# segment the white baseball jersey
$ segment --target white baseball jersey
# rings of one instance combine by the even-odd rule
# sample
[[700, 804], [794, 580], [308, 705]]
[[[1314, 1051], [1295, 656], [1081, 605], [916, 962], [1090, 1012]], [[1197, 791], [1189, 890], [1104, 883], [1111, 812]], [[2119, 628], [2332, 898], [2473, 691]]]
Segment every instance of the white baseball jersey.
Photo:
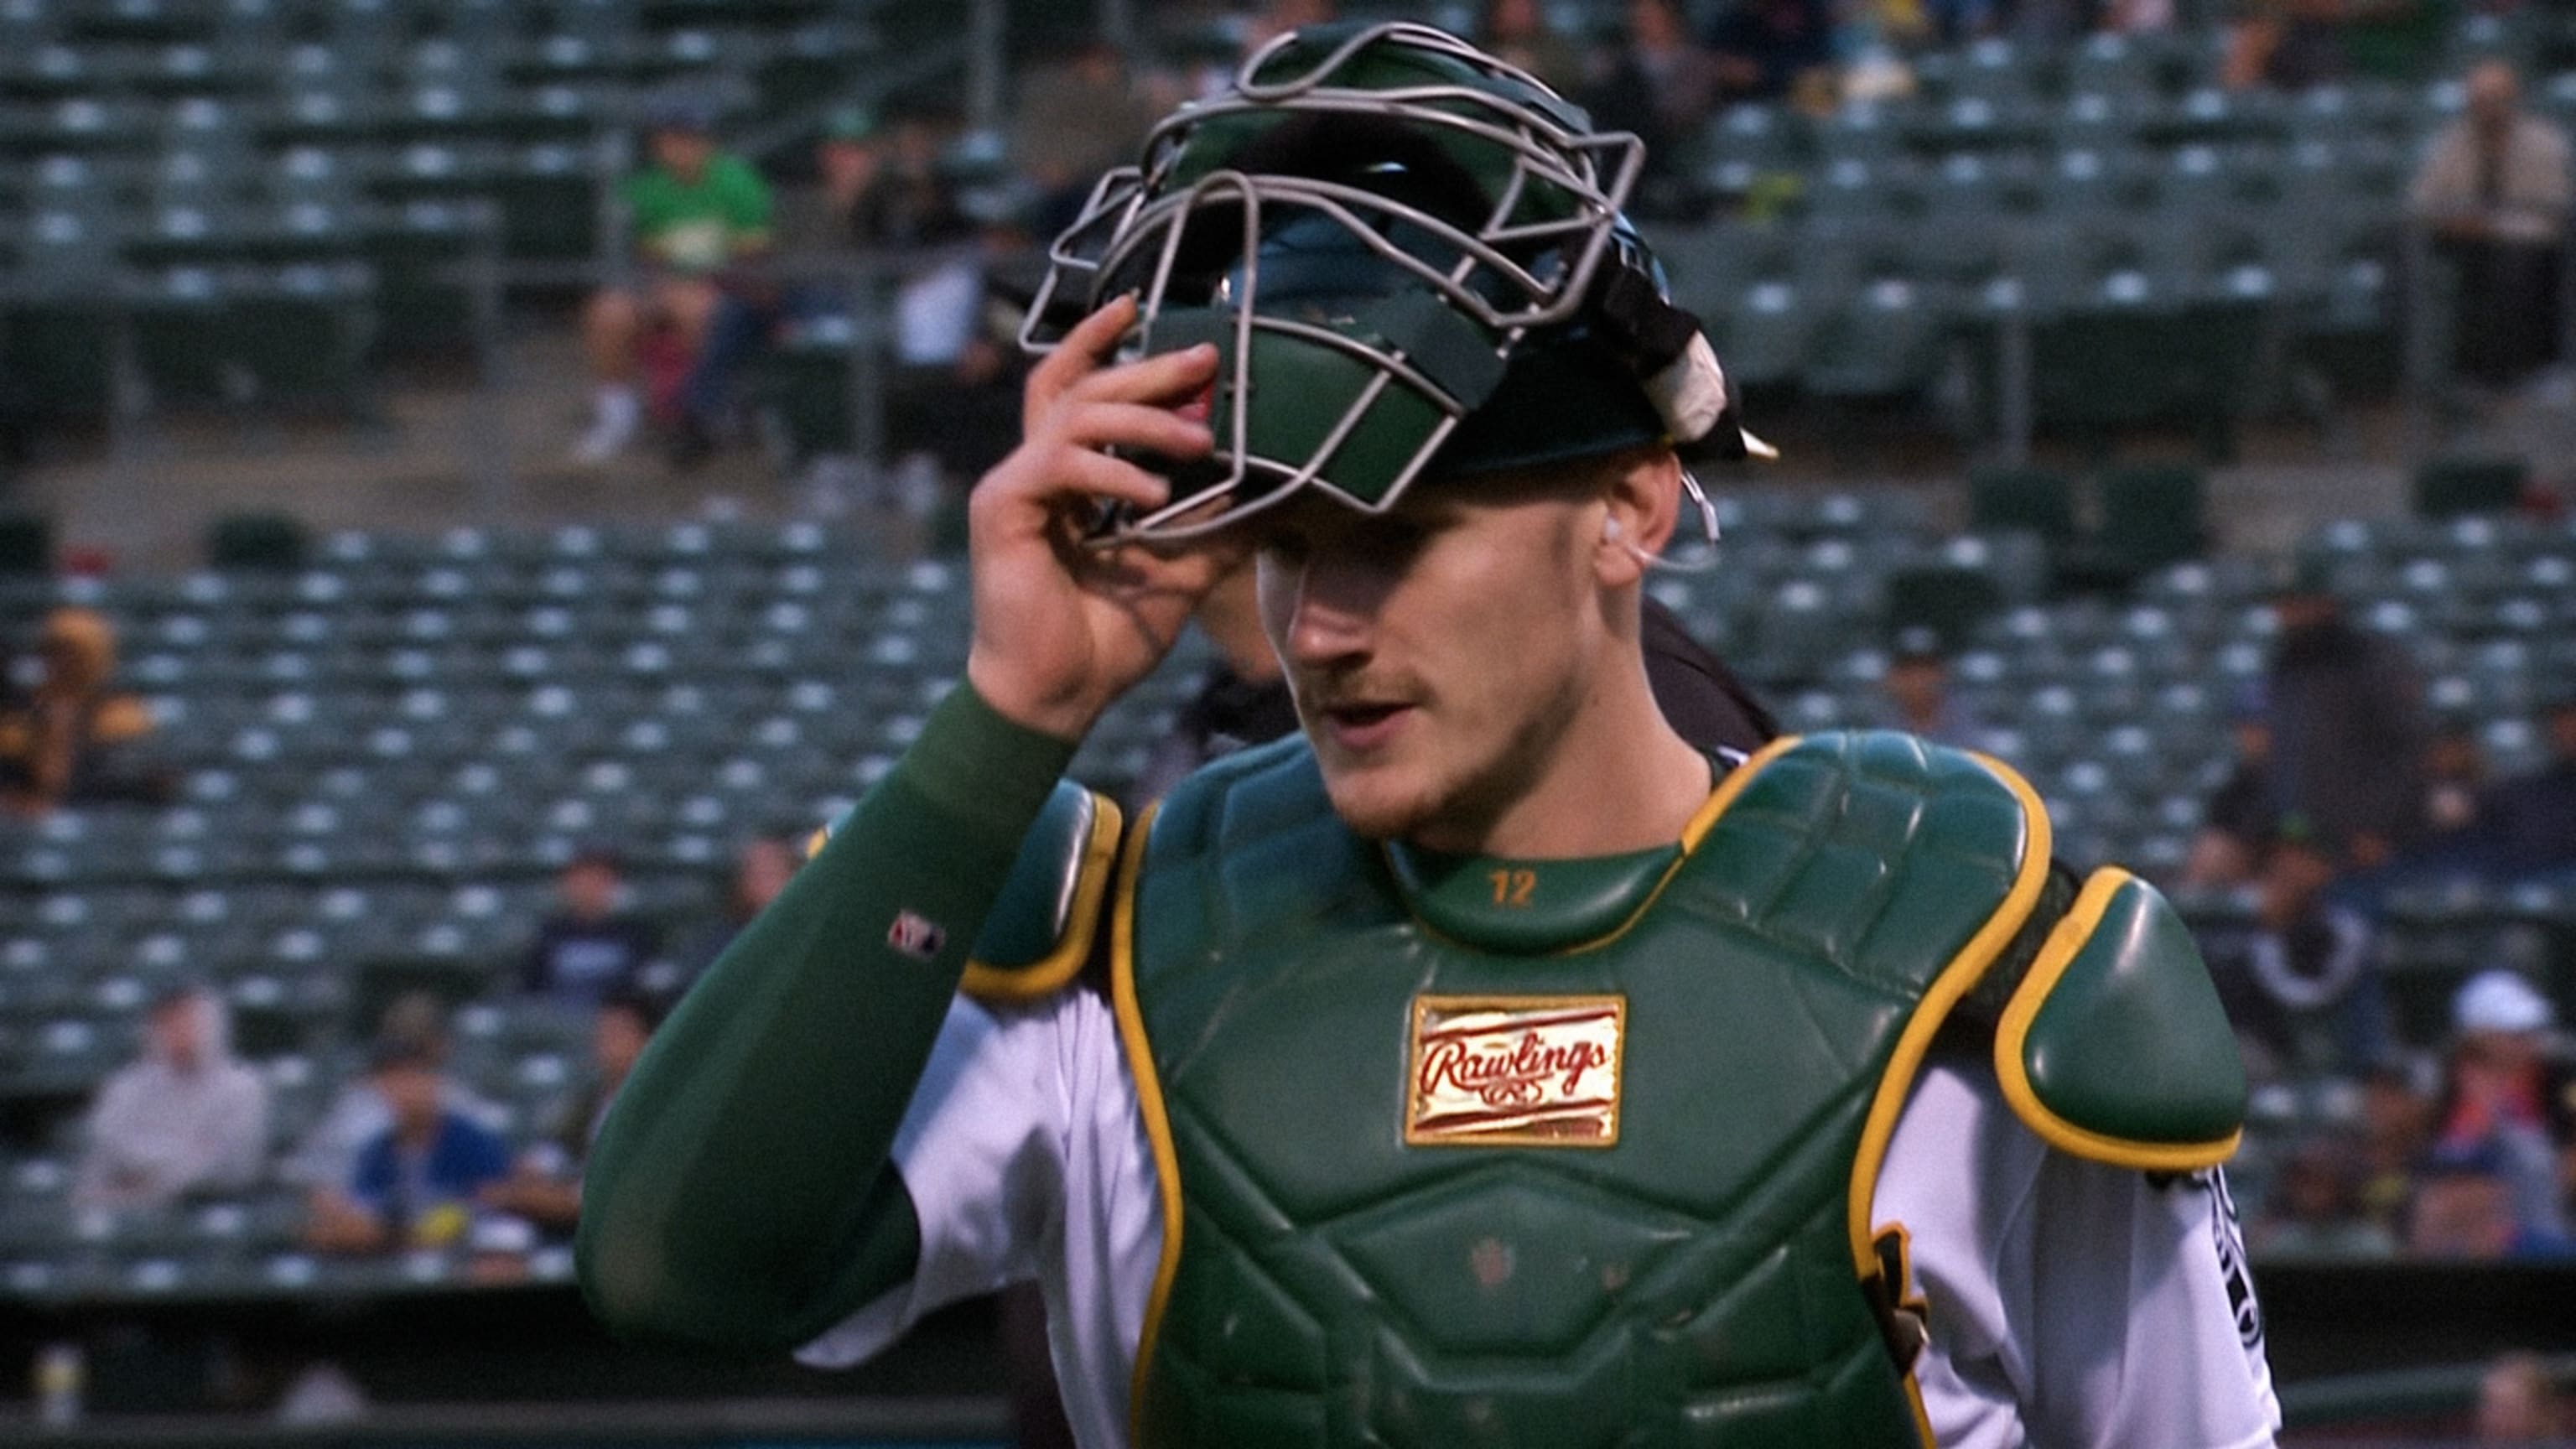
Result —
[[[2047, 1148], [2008, 1111], [1984, 1065], [1933, 1057], [1898, 1124], [1875, 1194], [1875, 1221], [1907, 1224], [1917, 1289], [1930, 1304], [1931, 1345], [1916, 1374], [1942, 1449], [2235, 1449], [2272, 1444], [2279, 1420], [2235, 1217], [2219, 1173], [2172, 1181], [2083, 1161]], [[939, 1306], [1033, 1277], [1043, 1286], [1057, 1371], [1070, 1423], [1086, 1449], [1126, 1445], [1131, 1374], [1163, 1234], [1155, 1168], [1111, 1009], [1095, 993], [1073, 989], [1035, 1007], [992, 1011], [963, 999], [952, 1009], [893, 1149], [920, 1220], [920, 1262], [913, 1281], [868, 1305], [800, 1351], [806, 1364], [840, 1368], [867, 1358]]]

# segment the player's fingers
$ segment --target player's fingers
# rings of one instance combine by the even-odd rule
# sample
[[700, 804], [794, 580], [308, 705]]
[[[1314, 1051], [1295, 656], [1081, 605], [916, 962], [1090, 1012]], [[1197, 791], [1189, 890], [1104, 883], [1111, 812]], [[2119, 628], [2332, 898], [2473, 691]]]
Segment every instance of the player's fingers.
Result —
[[1033, 496], [1052, 505], [1078, 496], [1126, 503], [1145, 510], [1156, 509], [1169, 500], [1169, 480], [1129, 462], [1097, 451], [1067, 449], [1048, 470], [1046, 481]]
[[1213, 436], [1205, 423], [1183, 416], [1168, 408], [1121, 402], [1085, 402], [1063, 409], [1057, 435], [1062, 441], [1085, 448], [1121, 447], [1147, 450], [1174, 458], [1197, 458], [1213, 448]]
[[1215, 379], [1219, 354], [1213, 344], [1203, 343], [1171, 352], [1159, 353], [1087, 374], [1070, 388], [1065, 396], [1090, 401], [1169, 403], [1183, 402], [1203, 392]]
[[1034, 426], [1066, 389], [1102, 364], [1136, 316], [1136, 302], [1131, 294], [1121, 294], [1090, 313], [1066, 333], [1061, 342], [1032, 369], [1024, 389], [1024, 427]]

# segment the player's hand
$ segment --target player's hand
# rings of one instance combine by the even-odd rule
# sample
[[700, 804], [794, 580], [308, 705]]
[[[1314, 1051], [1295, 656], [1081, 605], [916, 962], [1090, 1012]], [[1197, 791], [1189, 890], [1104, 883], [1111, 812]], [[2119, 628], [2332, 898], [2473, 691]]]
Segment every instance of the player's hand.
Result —
[[1063, 739], [1079, 739], [1111, 702], [1159, 664], [1206, 593], [1237, 559], [1245, 545], [1222, 535], [1173, 548], [1133, 544], [1106, 549], [1085, 545], [1081, 532], [1099, 499], [1151, 510], [1168, 501], [1169, 481], [1105, 450], [1116, 447], [1187, 460], [1205, 456], [1214, 445], [1207, 426], [1176, 411], [1214, 382], [1216, 349], [1205, 345], [1104, 366], [1137, 313], [1133, 300], [1122, 296], [1086, 317], [1032, 372], [1025, 391], [1022, 444], [978, 483], [968, 503], [974, 625], [967, 673], [978, 694], [1005, 718]]

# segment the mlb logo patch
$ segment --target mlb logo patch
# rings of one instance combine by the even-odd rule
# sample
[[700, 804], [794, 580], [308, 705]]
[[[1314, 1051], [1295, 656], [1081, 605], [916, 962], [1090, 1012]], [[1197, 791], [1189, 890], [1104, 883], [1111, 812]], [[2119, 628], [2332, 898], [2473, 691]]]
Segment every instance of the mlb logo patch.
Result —
[[943, 928], [917, 913], [907, 909], [899, 912], [888, 929], [887, 944], [894, 950], [923, 961], [933, 960], [944, 946], [946, 935]]

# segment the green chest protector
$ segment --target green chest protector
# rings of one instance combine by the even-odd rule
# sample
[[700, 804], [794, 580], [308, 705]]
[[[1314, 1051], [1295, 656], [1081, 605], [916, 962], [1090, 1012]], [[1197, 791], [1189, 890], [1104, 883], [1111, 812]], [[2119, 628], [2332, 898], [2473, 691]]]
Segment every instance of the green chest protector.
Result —
[[1116, 993], [1165, 1190], [1166, 1251], [1139, 1357], [1136, 1411], [1139, 1446], [1871, 1446], [1922, 1443], [1927, 1434], [1906, 1368], [1921, 1332], [1904, 1299], [1903, 1232], [1870, 1221], [1875, 1174], [1931, 1032], [2031, 914], [2047, 869], [2046, 825], [2024, 786], [1968, 756], [1878, 734], [1826, 736], [1777, 748], [1730, 775], [1677, 848], [1584, 862], [1450, 861], [1358, 840], [1333, 817], [1310, 756], [1295, 742], [1238, 756], [1176, 791], [1145, 841], [1118, 927]]

